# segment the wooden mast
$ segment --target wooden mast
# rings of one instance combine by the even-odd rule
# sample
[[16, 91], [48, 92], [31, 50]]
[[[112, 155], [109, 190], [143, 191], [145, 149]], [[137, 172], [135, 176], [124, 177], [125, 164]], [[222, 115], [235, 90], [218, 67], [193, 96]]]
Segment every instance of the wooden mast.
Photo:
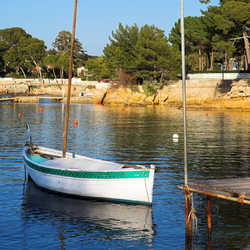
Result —
[[74, 12], [73, 25], [72, 33], [71, 46], [70, 64], [69, 73], [68, 85], [67, 98], [67, 105], [65, 121], [65, 126], [64, 135], [63, 154], [63, 158], [65, 158], [66, 154], [67, 136], [68, 127], [69, 111], [70, 100], [71, 90], [72, 69], [73, 61], [74, 39], [75, 41], [75, 28], [76, 18], [77, 4], [77, 0], [75, 0]]

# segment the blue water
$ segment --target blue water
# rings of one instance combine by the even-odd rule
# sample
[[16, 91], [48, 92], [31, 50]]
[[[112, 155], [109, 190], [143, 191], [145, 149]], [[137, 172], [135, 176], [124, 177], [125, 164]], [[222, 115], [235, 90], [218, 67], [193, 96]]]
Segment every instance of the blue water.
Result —
[[[177, 187], [183, 185], [184, 172], [183, 153], [183, 115], [181, 110], [167, 107], [124, 107], [108, 107], [96, 105], [72, 105], [69, 120], [68, 145], [66, 150], [91, 157], [128, 164], [156, 165], [156, 172], [152, 207], [147, 206], [85, 200], [61, 196], [38, 189], [31, 180], [24, 184], [24, 169], [21, 152], [26, 140], [26, 123], [30, 123], [33, 143], [58, 149], [63, 148], [64, 116], [66, 109], [65, 104], [55, 103], [23, 104], [0, 103], [0, 249], [141, 249], [187, 249], [185, 237], [184, 194]], [[188, 135], [188, 171], [189, 179], [199, 179], [241, 177], [249, 176], [250, 136], [250, 112], [209, 112], [207, 117], [204, 111], [187, 111]], [[212, 207], [212, 239], [208, 242], [206, 215], [206, 196], [194, 194], [194, 205], [198, 222], [197, 236], [191, 244], [190, 249], [250, 249], [250, 231], [249, 227], [250, 213], [249, 206], [211, 197]], [[178, 142], [173, 141], [172, 135], [176, 133], [180, 135]], [[78, 120], [78, 125], [74, 127], [73, 120]]]

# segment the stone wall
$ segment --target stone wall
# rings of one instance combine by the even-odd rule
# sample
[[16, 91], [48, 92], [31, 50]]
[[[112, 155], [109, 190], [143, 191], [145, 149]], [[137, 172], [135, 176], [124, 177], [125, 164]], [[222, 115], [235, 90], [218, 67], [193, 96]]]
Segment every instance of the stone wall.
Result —
[[[218, 85], [218, 81], [214, 80], [206, 81], [208, 80], [186, 80], [186, 99], [190, 101], [201, 101], [205, 99], [211, 99], [215, 98], [217, 94], [216, 87]], [[177, 84], [171, 85], [169, 87], [169, 101], [182, 101], [182, 81], [179, 81], [175, 83]]]
[[[53, 95], [60, 96], [65, 96], [67, 95], [68, 85], [54, 84], [6, 84], [6, 83], [0, 85], [0, 94], [17, 94], [15, 95], [26, 94], [32, 95], [41, 94]], [[88, 85], [72, 85], [71, 90], [71, 95], [75, 96], [79, 96], [84, 90], [87, 86]]]
[[28, 85], [24, 85], [20, 84], [22, 85], [1, 85], [0, 88], [0, 93], [3, 94], [17, 94], [15, 95], [25, 94], [29, 93], [29, 89]]
[[[247, 81], [243, 80], [228, 80], [220, 81], [215, 79], [207, 80], [198, 79], [196, 80], [186, 80], [186, 97], [187, 101], [201, 101], [222, 98], [227, 98], [225, 99], [233, 98], [241, 96], [248, 96], [250, 93], [250, 89], [247, 83]], [[182, 80], [175, 83], [177, 84], [170, 85], [168, 94], [169, 96], [169, 101], [182, 101]]]

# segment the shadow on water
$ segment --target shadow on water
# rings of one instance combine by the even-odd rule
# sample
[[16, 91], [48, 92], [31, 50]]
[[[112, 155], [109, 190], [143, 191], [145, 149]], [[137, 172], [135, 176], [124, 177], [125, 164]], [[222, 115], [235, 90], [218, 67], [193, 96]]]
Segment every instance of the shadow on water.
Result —
[[[110, 241], [114, 240], [119, 241], [131, 241], [132, 239], [140, 242], [148, 246], [152, 243], [153, 237], [155, 233], [154, 230], [152, 214], [152, 207], [143, 205], [135, 205], [100, 201], [88, 200], [77, 198], [68, 197], [48, 192], [37, 188], [34, 182], [29, 178], [27, 182], [24, 194], [22, 206], [23, 231], [27, 226], [27, 224], [35, 222], [39, 224], [50, 224], [58, 228], [60, 242], [61, 246], [65, 245], [68, 237], [78, 237], [81, 235], [79, 240], [86, 235], [92, 235], [91, 241], [95, 240], [100, 243], [101, 240]], [[65, 230], [71, 230], [71, 234], [67, 233], [63, 234]]]

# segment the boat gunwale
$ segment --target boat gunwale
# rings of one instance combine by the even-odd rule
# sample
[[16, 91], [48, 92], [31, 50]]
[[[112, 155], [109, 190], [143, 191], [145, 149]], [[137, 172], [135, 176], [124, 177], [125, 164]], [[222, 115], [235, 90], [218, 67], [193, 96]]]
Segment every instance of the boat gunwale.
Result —
[[[150, 170], [153, 170], [153, 168], [146, 168], [138, 169], [128, 168], [124, 168], [109, 170], [93, 170], [69, 169], [56, 167], [43, 165], [42, 163], [38, 163], [34, 161], [27, 157], [27, 153], [28, 147], [23, 148], [23, 158], [26, 165], [34, 170], [44, 174], [49, 174], [57, 176], [80, 178], [95, 179], [131, 179], [146, 178], [150, 178]], [[77, 176], [71, 176], [73, 175], [79, 175]]]
[[[116, 163], [109, 161], [98, 159], [93, 158], [77, 154], [73, 153], [66, 152], [66, 158], [72, 158], [80, 160], [82, 159], [91, 161], [92, 162], [106, 163], [115, 164], [121, 165], [121, 168], [117, 168], [113, 170], [136, 169], [142, 169], [147, 170], [155, 168], [154, 164], [149, 167], [147, 167], [143, 165], [139, 165], [133, 166], [122, 164]], [[51, 156], [57, 158], [62, 158], [60, 150], [52, 149], [40, 146], [37, 146], [38, 150], [39, 153], [45, 155]], [[27, 151], [29, 149], [28, 145], [27, 147]], [[37, 163], [38, 162], [33, 161], [33, 162]], [[25, 150], [25, 154], [27, 154], [26, 152]], [[31, 160], [30, 157], [29, 159]], [[53, 159], [48, 159], [51, 160]], [[63, 169], [65, 169], [64, 167]], [[74, 170], [73, 168], [72, 170]], [[92, 169], [91, 171], [93, 171]], [[51, 155], [52, 154], [54, 155]]]

